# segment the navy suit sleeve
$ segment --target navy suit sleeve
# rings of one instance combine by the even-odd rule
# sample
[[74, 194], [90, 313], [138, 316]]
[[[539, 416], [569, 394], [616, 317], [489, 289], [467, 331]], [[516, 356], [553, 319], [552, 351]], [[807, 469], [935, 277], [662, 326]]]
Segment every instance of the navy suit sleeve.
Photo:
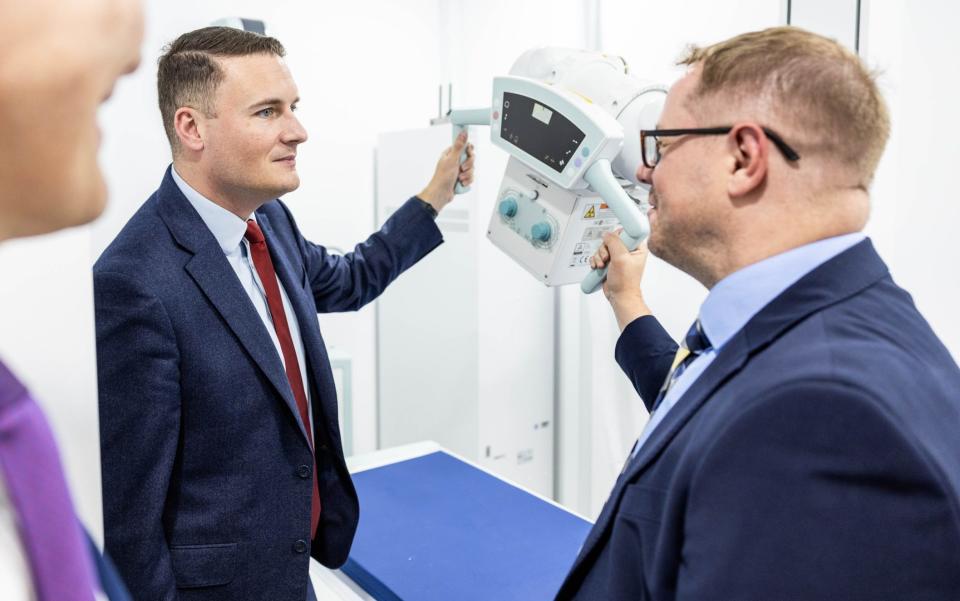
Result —
[[[941, 599], [937, 591], [926, 588], [952, 580], [960, 591], [960, 544], [956, 513], [949, 500], [943, 479], [896, 423], [862, 391], [836, 382], [815, 381], [784, 385], [757, 399], [742, 399], [745, 407], [706, 451], [694, 475], [686, 504], [682, 565], [678, 579], [677, 600], [728, 599], [746, 600], [801, 599], [811, 601], [845, 599]], [[932, 570], [943, 578], [929, 578]]]
[[180, 421], [179, 356], [171, 323], [160, 301], [131, 279], [121, 274], [98, 272], [95, 276], [95, 300], [105, 546], [129, 586], [140, 598], [170, 601], [178, 597], [162, 520], [162, 516], [177, 450]]
[[650, 411], [660, 389], [668, 374], [678, 346], [654, 316], [644, 316], [634, 320], [623, 330], [616, 344], [615, 356], [618, 363], [629, 379], [645, 404], [648, 411]]
[[288, 210], [284, 209], [299, 239], [309, 282], [319, 312], [335, 312], [357, 310], [378, 297], [394, 279], [443, 242], [442, 236], [432, 217], [415, 197], [408, 200], [388, 219], [380, 230], [355, 247], [353, 251], [342, 256], [328, 253], [325, 248], [305, 240], [299, 232]]

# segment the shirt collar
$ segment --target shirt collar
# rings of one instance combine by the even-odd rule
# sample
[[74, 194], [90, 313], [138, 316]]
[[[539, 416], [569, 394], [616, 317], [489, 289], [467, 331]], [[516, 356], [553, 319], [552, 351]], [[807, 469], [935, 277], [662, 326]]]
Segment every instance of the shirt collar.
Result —
[[714, 349], [719, 349], [750, 321], [759, 311], [805, 275], [825, 262], [865, 239], [865, 234], [858, 232], [829, 238], [811, 243], [768, 258], [739, 270], [729, 275], [715, 285], [701, 306], [699, 315], [702, 328]]
[[[211, 232], [226, 255], [230, 255], [239, 251], [247, 228], [247, 222], [236, 215], [203, 196], [188, 184], [177, 172], [175, 168], [171, 167], [172, 177], [176, 184], [188, 201], [198, 213], [205, 224]], [[249, 217], [255, 221], [255, 214]]]

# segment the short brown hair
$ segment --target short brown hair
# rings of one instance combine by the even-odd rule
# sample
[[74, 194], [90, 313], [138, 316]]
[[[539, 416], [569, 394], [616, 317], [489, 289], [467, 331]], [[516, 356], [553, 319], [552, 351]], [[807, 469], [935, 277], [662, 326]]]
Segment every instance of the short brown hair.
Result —
[[175, 155], [180, 145], [174, 126], [173, 119], [177, 109], [186, 106], [192, 107], [211, 117], [214, 112], [212, 102], [217, 88], [224, 78], [224, 72], [216, 58], [260, 54], [272, 54], [282, 57], [286, 54], [283, 45], [274, 38], [229, 27], [206, 27], [182, 35], [165, 47], [158, 63], [158, 76], [157, 80], [159, 105], [165, 131]]
[[859, 179], [857, 183], [865, 188], [871, 181], [889, 136], [890, 124], [888, 110], [876, 84], [876, 74], [868, 70], [859, 58], [834, 40], [794, 27], [777, 27], [755, 32], [746, 33], [708, 47], [691, 47], [677, 64], [702, 67], [699, 84], [691, 98], [741, 101], [748, 97], [768, 100], [775, 116], [792, 126], [794, 136], [799, 136], [797, 148], [801, 156], [812, 151], [823, 152], [828, 159], [853, 169]]

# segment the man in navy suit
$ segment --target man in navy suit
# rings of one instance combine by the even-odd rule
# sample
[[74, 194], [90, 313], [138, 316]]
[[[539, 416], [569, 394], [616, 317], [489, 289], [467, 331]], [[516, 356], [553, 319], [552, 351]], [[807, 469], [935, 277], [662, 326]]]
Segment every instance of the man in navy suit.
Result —
[[296, 85], [283, 61], [284, 49], [276, 39], [228, 28], [207, 28], [182, 35], [168, 47], [158, 66], [159, 107], [175, 159], [159, 186], [94, 265], [106, 544], [138, 600], [302, 600], [315, 597], [307, 575], [310, 556], [333, 568], [345, 562], [358, 521], [358, 500], [343, 458], [333, 376], [316, 317], [319, 312], [356, 310], [375, 299], [390, 282], [443, 241], [433, 218], [452, 198], [455, 182], [472, 182], [472, 157], [460, 166], [458, 158], [467, 145], [462, 137], [442, 156], [426, 189], [399, 208], [378, 232], [343, 257], [305, 240], [280, 196], [297, 188], [296, 151], [308, 136], [294, 114], [299, 99]]
[[622, 330], [615, 355], [652, 414], [558, 595], [558, 599], [673, 600], [946, 600], [960, 597], [960, 369], [903, 290], [896, 285], [863, 230], [869, 211], [868, 188], [888, 136], [890, 118], [872, 76], [855, 56], [833, 41], [795, 28], [777, 28], [743, 35], [707, 48], [694, 48], [682, 62], [690, 70], [670, 91], [657, 131], [642, 132], [644, 152], [638, 176], [651, 186], [649, 251], [697, 279], [711, 291], [680, 347], [672, 341], [645, 305], [640, 285], [647, 251], [628, 252], [615, 236], [608, 236], [593, 263], [611, 268], [604, 289]]

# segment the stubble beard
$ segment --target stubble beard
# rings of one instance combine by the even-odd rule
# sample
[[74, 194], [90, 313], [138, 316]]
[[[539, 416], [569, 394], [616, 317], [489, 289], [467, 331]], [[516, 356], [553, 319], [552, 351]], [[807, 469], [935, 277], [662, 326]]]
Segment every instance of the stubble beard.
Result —
[[648, 241], [648, 249], [650, 253], [670, 265], [702, 282], [709, 278], [708, 249], [720, 236], [714, 225], [702, 220], [695, 219], [677, 223], [672, 222], [669, 217], [664, 219], [662, 204], [657, 202], [657, 218]]

